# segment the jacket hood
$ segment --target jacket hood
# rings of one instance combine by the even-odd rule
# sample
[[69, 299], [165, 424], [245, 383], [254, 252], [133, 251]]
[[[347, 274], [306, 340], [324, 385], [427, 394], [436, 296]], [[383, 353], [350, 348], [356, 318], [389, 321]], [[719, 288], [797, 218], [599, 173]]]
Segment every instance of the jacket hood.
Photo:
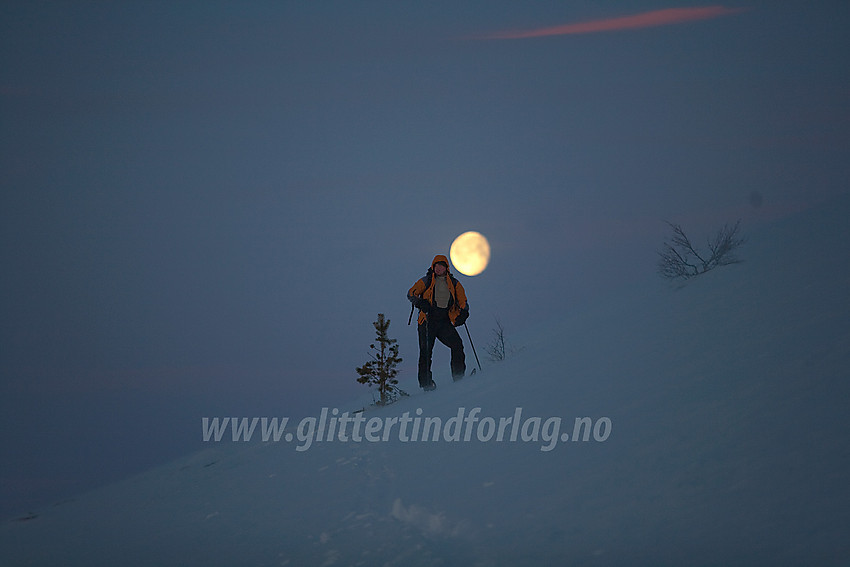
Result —
[[445, 264], [448, 269], [449, 266], [449, 262], [445, 255], [436, 255], [433, 260], [431, 266], [432, 270], [437, 263], [441, 262], [445, 263]]

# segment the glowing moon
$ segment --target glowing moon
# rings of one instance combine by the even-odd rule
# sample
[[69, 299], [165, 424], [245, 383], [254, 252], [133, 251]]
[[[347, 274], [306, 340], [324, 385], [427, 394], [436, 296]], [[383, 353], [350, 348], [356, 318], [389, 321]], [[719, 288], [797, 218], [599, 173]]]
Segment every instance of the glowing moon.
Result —
[[450, 259], [455, 268], [461, 273], [467, 276], [474, 276], [482, 272], [487, 266], [490, 256], [490, 247], [486, 238], [478, 232], [472, 231], [468, 231], [457, 237], [453, 242], [450, 248]]

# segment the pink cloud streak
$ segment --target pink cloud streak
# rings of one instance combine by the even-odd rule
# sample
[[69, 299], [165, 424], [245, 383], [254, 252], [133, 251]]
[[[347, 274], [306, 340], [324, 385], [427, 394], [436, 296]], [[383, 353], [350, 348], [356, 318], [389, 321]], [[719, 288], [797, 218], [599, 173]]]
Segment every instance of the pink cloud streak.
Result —
[[546, 36], [579, 34], [636, 29], [669, 25], [715, 18], [742, 12], [744, 8], [727, 8], [723, 6], [706, 6], [702, 7], [661, 9], [627, 16], [582, 22], [529, 30], [521, 30], [497, 32], [483, 36], [482, 39], [518, 39], [542, 37]]

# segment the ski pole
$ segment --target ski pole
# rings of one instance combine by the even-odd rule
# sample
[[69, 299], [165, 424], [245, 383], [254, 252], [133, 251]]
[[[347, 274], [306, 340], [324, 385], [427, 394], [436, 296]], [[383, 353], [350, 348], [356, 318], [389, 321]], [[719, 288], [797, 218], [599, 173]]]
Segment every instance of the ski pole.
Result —
[[410, 325], [412, 320], [412, 316], [414, 312], [415, 307], [412, 303], [411, 308], [411, 310], [409, 318], [408, 325]]
[[477, 355], [468, 327], [464, 321], [464, 326], [466, 329], [467, 333], [476, 361], [478, 364], [479, 371], [482, 371], [481, 367], [480, 362]]

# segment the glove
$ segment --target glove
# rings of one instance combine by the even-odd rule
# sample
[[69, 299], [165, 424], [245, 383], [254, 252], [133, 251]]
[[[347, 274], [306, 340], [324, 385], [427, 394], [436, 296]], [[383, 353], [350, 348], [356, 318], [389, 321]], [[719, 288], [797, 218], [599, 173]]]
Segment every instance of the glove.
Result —
[[415, 307], [426, 313], [430, 312], [431, 305], [428, 301], [423, 298], [415, 296], [411, 298], [411, 301]]
[[469, 314], [468, 310], [464, 309], [459, 314], [456, 318], [454, 324], [455, 328], [456, 327], [463, 325], [467, 319], [469, 315]]

